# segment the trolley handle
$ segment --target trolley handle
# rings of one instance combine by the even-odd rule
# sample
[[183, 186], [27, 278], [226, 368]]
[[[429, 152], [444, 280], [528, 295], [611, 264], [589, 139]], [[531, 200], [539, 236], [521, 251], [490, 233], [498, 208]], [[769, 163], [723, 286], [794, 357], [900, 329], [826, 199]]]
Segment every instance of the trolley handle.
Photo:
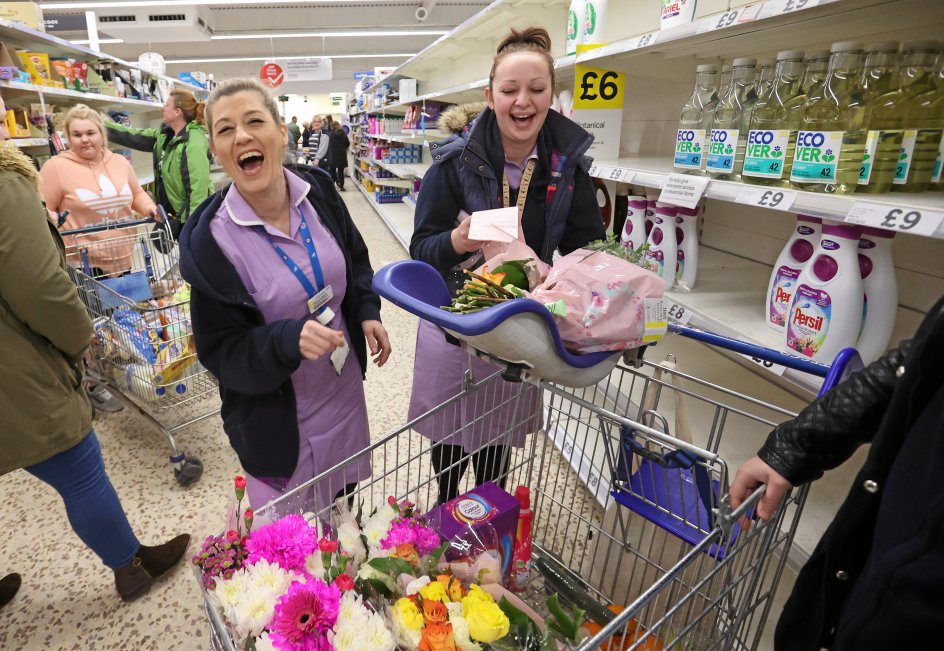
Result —
[[820, 377], [825, 378], [829, 375], [831, 366], [803, 359], [772, 349], [727, 337], [713, 333], [692, 328], [675, 323], [668, 323], [669, 331], [707, 344], [771, 362], [796, 370]]
[[108, 230], [138, 226], [157, 223], [161, 223], [157, 219], [149, 217], [144, 219], [131, 221], [100, 224], [71, 230], [61, 231], [59, 235], [66, 236], [74, 236], [106, 231]]

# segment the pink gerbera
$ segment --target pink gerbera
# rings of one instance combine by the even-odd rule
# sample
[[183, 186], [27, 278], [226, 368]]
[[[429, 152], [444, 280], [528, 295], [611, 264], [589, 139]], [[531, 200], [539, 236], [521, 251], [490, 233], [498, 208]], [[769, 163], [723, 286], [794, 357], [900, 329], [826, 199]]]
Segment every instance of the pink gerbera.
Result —
[[270, 638], [275, 648], [285, 651], [328, 651], [332, 648], [325, 635], [336, 623], [338, 615], [341, 591], [336, 585], [329, 586], [319, 580], [310, 580], [306, 583], [295, 582], [279, 600], [275, 607], [274, 616], [269, 626]]
[[261, 558], [278, 565], [284, 570], [304, 573], [306, 560], [310, 555], [318, 550], [318, 540], [317, 531], [299, 514], [287, 516], [273, 523], [253, 530], [246, 544], [249, 553], [248, 561], [251, 565]]

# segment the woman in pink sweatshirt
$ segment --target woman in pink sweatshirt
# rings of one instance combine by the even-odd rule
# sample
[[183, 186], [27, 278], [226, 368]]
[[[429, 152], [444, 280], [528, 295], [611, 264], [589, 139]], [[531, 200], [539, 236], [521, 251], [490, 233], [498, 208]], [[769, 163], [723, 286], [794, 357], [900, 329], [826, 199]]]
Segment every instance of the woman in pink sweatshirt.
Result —
[[[154, 217], [158, 216], [155, 203], [141, 187], [131, 165], [126, 158], [107, 150], [106, 132], [99, 114], [85, 105], [77, 105], [67, 113], [64, 125], [70, 149], [49, 159], [41, 169], [43, 198], [49, 211], [57, 213], [68, 209], [69, 215], [61, 229], [70, 230], [106, 223], [132, 220], [132, 211]], [[67, 250], [88, 245], [88, 260], [95, 276], [117, 274], [130, 271], [133, 247], [126, 234], [116, 236], [115, 232], [103, 231], [86, 235], [64, 238]], [[104, 244], [108, 239], [115, 239], [114, 244]]]

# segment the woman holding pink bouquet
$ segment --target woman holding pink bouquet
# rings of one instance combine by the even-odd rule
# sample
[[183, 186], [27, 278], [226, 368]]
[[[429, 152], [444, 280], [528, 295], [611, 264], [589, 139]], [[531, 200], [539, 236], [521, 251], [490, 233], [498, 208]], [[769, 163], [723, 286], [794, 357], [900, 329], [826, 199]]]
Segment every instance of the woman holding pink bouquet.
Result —
[[[470, 220], [461, 218], [477, 211], [517, 205], [524, 241], [548, 264], [557, 249], [566, 254], [606, 235], [588, 170], [590, 161], [585, 155], [594, 137], [574, 122], [549, 109], [554, 99], [554, 64], [547, 30], [534, 27], [521, 31], [513, 30], [498, 46], [485, 93], [488, 106], [468, 125], [467, 107], [444, 114], [441, 122], [457, 133], [446, 141], [430, 145], [434, 163], [424, 178], [415, 213], [415, 226], [410, 248], [411, 256], [438, 268], [453, 292], [462, 285], [464, 269], [474, 269], [484, 262], [481, 252], [484, 242], [469, 239]], [[503, 485], [508, 466], [508, 445], [523, 447], [526, 434], [538, 430], [542, 424], [540, 390], [496, 379], [415, 427], [422, 435], [435, 442], [430, 455], [439, 480], [438, 499], [441, 504], [457, 496], [459, 483], [471, 458], [477, 484], [494, 479]], [[441, 330], [421, 320], [417, 336], [413, 388], [409, 413], [411, 420], [460, 393], [470, 364], [477, 381], [498, 371], [497, 367], [478, 360], [471, 360], [462, 349], [447, 342]]]

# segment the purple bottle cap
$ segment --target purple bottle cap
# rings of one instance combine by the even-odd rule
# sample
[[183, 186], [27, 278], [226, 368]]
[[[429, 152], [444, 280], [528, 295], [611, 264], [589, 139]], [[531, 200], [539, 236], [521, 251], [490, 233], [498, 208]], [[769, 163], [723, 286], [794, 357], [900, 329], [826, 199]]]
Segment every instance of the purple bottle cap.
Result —
[[645, 198], [639, 197], [631, 197], [628, 203], [629, 207], [639, 210], [645, 210], [648, 202]]
[[858, 240], [861, 234], [861, 227], [851, 225], [832, 222], [824, 222], [822, 226], [822, 232], [823, 236], [830, 236], [843, 238], [847, 239]]
[[651, 232], [654, 225], [654, 222], [647, 219], [645, 222], [645, 228], [647, 239]]
[[831, 256], [824, 254], [820, 254], [815, 260], [813, 264], [813, 273], [821, 282], [826, 282], [832, 279], [838, 271], [838, 264]]
[[861, 278], [864, 280], [869, 276], [873, 268], [873, 264], [871, 260], [868, 256], [861, 254], [858, 255], [858, 260]]
[[662, 243], [663, 238], [663, 234], [661, 228], [655, 228], [651, 234], [650, 238], [656, 246]]
[[792, 245], [790, 250], [792, 257], [802, 263], [804, 263], [812, 257], [814, 250], [812, 243], [803, 239], [797, 239]]
[[677, 227], [675, 230], [676, 232], [677, 244], [680, 245], [684, 239], [684, 233], [682, 229]]

